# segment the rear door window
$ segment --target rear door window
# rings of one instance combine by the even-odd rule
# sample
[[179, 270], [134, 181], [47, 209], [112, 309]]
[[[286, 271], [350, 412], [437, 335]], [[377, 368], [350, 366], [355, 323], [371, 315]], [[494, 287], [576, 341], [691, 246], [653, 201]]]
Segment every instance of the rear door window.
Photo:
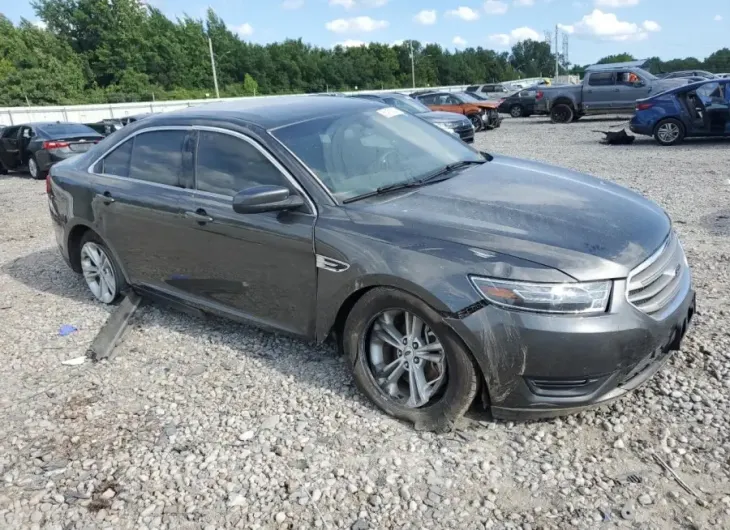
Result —
[[134, 138], [126, 141], [111, 152], [94, 166], [93, 171], [96, 173], [124, 177], [129, 177], [129, 169], [131, 158], [133, 144]]
[[614, 85], [614, 74], [611, 72], [598, 72], [589, 74], [589, 86], [609, 86]]
[[171, 131], [159, 131], [143, 132], [135, 137], [129, 172], [129, 177], [135, 179], [153, 183], [177, 187], [182, 187], [183, 169], [183, 148], [185, 139], [188, 131]]

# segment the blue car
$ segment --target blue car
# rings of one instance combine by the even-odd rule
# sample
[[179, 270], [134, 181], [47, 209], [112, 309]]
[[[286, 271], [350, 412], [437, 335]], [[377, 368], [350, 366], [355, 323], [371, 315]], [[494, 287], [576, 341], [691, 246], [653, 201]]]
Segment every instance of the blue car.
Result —
[[637, 100], [635, 114], [630, 123], [631, 132], [641, 135], [653, 136], [660, 145], [676, 145], [688, 137], [730, 137], [730, 79], [718, 79], [697, 82], [662, 92], [647, 98]]

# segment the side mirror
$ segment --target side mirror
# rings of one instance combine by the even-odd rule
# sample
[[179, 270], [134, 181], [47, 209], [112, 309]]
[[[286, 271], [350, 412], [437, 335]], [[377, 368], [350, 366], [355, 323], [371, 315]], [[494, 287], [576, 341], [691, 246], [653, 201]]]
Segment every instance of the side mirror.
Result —
[[639, 80], [639, 81], [634, 82], [633, 86], [638, 88], [641, 87], [645, 86], [645, 83], [643, 81]]
[[243, 214], [249, 214], [287, 210], [296, 209], [304, 204], [302, 197], [298, 195], [291, 195], [288, 189], [280, 186], [264, 185], [244, 189], [233, 197], [233, 210], [238, 213]]

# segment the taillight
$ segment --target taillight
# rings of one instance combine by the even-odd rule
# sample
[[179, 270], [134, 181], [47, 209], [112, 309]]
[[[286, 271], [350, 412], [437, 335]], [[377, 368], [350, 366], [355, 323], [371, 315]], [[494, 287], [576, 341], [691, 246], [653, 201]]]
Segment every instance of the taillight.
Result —
[[649, 103], [648, 102], [644, 103], [638, 103], [635, 108], [636, 108], [636, 111], [640, 111], [649, 109], [653, 107], [653, 103]]
[[45, 141], [42, 146], [44, 150], [57, 149], [62, 148], [69, 147], [69, 143], [68, 142], [60, 141]]
[[537, 91], [536, 96], [536, 100], [538, 100], [542, 99], [544, 95], [543, 91]]
[[46, 193], [49, 194], [50, 194], [51, 190], [51, 176], [50, 172], [49, 172], [46, 177]]

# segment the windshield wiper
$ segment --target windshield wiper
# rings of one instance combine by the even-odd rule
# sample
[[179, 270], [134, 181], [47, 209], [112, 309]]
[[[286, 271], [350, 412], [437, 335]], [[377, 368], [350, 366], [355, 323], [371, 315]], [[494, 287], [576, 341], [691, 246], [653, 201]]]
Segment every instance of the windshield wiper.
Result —
[[432, 173], [424, 177], [417, 179], [399, 182], [380, 187], [370, 192], [346, 199], [342, 201], [345, 204], [394, 191], [421, 186], [441, 181], [452, 177], [447, 175], [457, 169], [470, 165], [485, 163], [488, 160], [470, 160], [468, 161], [462, 161], [447, 165]]

